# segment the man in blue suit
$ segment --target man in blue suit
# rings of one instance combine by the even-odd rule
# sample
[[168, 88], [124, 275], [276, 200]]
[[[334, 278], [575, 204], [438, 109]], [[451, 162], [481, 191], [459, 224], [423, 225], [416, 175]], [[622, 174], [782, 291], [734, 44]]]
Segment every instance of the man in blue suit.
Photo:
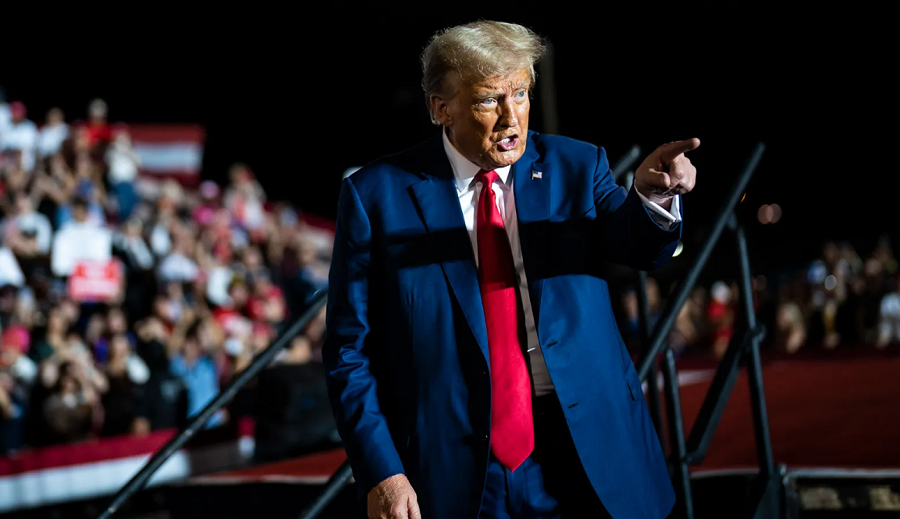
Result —
[[416, 147], [373, 162], [346, 179], [342, 185], [330, 279], [324, 357], [333, 409], [358, 486], [366, 495], [369, 518], [484, 519], [575, 517], [660, 518], [669, 515], [675, 500], [660, 445], [649, 416], [638, 376], [616, 328], [607, 284], [600, 272], [601, 261], [612, 261], [650, 271], [670, 259], [681, 234], [681, 195], [693, 189], [696, 171], [684, 154], [700, 145], [696, 138], [662, 145], [641, 163], [629, 193], [614, 183], [604, 149], [583, 142], [527, 130], [534, 66], [545, 48], [537, 35], [518, 25], [483, 20], [436, 33], [422, 55], [423, 84], [432, 120], [442, 128], [440, 135]]

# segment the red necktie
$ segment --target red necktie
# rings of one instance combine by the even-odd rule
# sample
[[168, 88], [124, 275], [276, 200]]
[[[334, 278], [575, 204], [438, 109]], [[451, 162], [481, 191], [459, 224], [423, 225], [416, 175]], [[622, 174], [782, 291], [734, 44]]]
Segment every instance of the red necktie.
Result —
[[492, 405], [491, 418], [491, 448], [496, 458], [510, 470], [514, 470], [532, 453], [534, 446], [534, 435], [530, 377], [520, 342], [517, 279], [510, 245], [492, 186], [498, 178], [496, 171], [481, 172], [474, 178], [483, 185], [476, 211], [476, 230], [479, 260], [478, 271], [488, 336], [491, 373]]

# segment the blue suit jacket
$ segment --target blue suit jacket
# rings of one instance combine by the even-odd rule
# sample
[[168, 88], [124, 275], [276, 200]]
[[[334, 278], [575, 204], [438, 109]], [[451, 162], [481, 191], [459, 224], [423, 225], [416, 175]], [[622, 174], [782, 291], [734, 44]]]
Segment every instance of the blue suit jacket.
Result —
[[[416, 491], [426, 519], [475, 519], [480, 507], [488, 462], [491, 401], [486, 327], [472, 246], [465, 227], [451, 167], [439, 136], [419, 146], [371, 163], [344, 180], [340, 195], [334, 251], [330, 273], [326, 339], [323, 352], [333, 409], [360, 490], [365, 492], [390, 475], [405, 473]], [[649, 415], [637, 374], [614, 321], [608, 286], [600, 274], [601, 261], [608, 260], [650, 271], [670, 259], [680, 237], [680, 225], [667, 232], [655, 223], [635, 192], [628, 193], [614, 183], [604, 149], [564, 137], [529, 132], [525, 154], [512, 167], [523, 259], [540, 342], [547, 367], [585, 471], [603, 503], [614, 518], [662, 518], [673, 508], [674, 495], [661, 448]], [[532, 178], [532, 170], [543, 172], [540, 178]]]

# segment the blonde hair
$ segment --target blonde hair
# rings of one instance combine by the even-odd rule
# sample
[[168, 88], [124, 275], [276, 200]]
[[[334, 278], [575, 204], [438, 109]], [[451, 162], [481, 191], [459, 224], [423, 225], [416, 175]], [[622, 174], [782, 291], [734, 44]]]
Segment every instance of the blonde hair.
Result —
[[536, 77], [534, 65], [544, 54], [546, 47], [542, 39], [528, 28], [515, 24], [493, 21], [479, 21], [457, 26], [440, 31], [433, 36], [421, 55], [423, 77], [422, 84], [431, 121], [439, 125], [430, 102], [430, 95], [444, 95], [445, 81], [449, 74], [455, 74], [465, 81], [476, 81], [490, 77], [505, 76], [520, 70], [528, 70], [532, 87]]

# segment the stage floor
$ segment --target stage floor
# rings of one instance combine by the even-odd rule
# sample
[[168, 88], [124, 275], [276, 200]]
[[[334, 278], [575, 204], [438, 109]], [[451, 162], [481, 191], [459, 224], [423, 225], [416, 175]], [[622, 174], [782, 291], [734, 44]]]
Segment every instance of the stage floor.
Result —
[[[764, 364], [764, 380], [775, 463], [786, 465], [789, 471], [824, 473], [882, 476], [900, 474], [900, 357], [876, 356], [876, 358], [848, 358], [772, 361]], [[703, 464], [691, 468], [697, 477], [747, 471], [757, 466], [749, 387], [746, 372], [742, 371], [730, 398]], [[192, 483], [263, 482], [288, 482], [318, 484], [326, 481], [345, 459], [343, 449], [337, 449], [296, 459], [192, 479]], [[686, 438], [709, 388], [714, 369], [684, 369], [679, 374]]]

